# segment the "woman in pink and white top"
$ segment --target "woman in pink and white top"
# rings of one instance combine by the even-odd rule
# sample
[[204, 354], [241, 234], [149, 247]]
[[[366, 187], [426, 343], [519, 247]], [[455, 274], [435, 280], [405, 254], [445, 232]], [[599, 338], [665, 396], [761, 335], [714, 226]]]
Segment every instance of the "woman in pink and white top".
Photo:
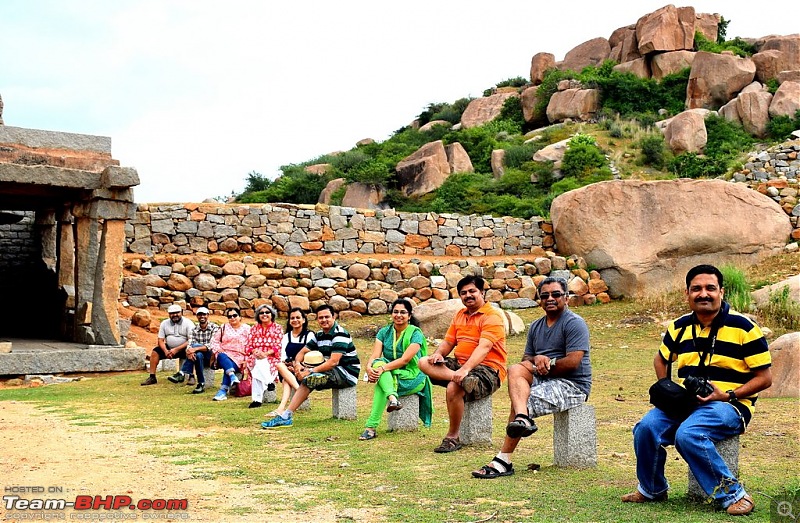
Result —
[[225, 312], [229, 322], [223, 325], [213, 336], [210, 345], [211, 350], [215, 357], [217, 367], [225, 370], [221, 388], [214, 397], [213, 401], [223, 401], [227, 399], [227, 394], [231, 387], [237, 386], [240, 381], [236, 376], [236, 372], [244, 371], [246, 367], [246, 345], [251, 327], [241, 322], [240, 309], [230, 308]]
[[268, 385], [276, 382], [278, 375], [282, 376], [285, 382], [295, 389], [299, 388], [298, 382], [281, 358], [281, 343], [283, 336], [283, 331], [280, 325], [275, 322], [276, 316], [275, 310], [265, 304], [256, 308], [256, 316], [257, 324], [251, 329], [247, 344], [248, 365], [252, 382], [251, 396], [252, 400], [248, 408], [256, 408], [262, 405], [264, 391]]

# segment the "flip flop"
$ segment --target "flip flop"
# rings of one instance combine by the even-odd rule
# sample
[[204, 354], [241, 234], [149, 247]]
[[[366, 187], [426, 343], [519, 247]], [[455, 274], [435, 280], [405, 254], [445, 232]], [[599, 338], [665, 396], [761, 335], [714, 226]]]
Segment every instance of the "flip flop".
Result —
[[358, 439], [363, 441], [365, 440], [369, 440], [373, 439], [377, 437], [377, 433], [375, 429], [370, 428], [366, 428], [363, 432], [359, 437]]
[[[499, 477], [510, 476], [514, 474], [513, 465], [497, 457], [492, 459], [489, 465], [485, 465], [476, 471], [472, 471], [472, 477], [479, 479], [494, 479]], [[492, 465], [498, 465], [504, 469], [501, 471], [498, 467]]]
[[508, 423], [506, 430], [507, 436], [513, 438], [522, 438], [530, 436], [538, 430], [538, 427], [532, 418], [524, 414], [517, 414], [514, 420]]

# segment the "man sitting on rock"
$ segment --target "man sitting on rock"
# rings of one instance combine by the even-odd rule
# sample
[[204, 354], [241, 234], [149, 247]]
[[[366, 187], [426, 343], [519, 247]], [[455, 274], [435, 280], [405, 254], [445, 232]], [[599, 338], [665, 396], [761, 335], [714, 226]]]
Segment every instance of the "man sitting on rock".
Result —
[[167, 379], [174, 383], [184, 382], [185, 376], [189, 376], [188, 385], [194, 385], [193, 369], [197, 377], [196, 387], [192, 391], [193, 395], [203, 393], [205, 389], [205, 378], [204, 369], [209, 367], [211, 358], [210, 342], [218, 327], [215, 323], [209, 322], [209, 310], [205, 307], [199, 307], [195, 314], [199, 323], [192, 331], [186, 351], [186, 358], [180, 371]]
[[[486, 398], [498, 390], [506, 375], [505, 327], [499, 311], [485, 301], [484, 294], [485, 281], [482, 277], [470, 275], [463, 278], [457, 283], [457, 290], [465, 308], [456, 313], [443, 340], [432, 355], [421, 358], [418, 363], [420, 370], [429, 376], [433, 384], [446, 387], [446, 399], [449, 421], [448, 431], [440, 445], [433, 450], [438, 453], [446, 453], [461, 449], [460, 430], [466, 402]], [[455, 358], [446, 358], [453, 351]]]
[[584, 403], [588, 398], [591, 389], [592, 375], [589, 354], [590, 347], [588, 327], [582, 318], [567, 308], [567, 284], [563, 279], [548, 277], [541, 282], [538, 288], [540, 304], [546, 315], [531, 324], [522, 361], [508, 368], [508, 388], [511, 406], [505, 439], [499, 453], [486, 465], [472, 473], [473, 477], [481, 479], [491, 479], [514, 474], [511, 456], [521, 439], [535, 433], [538, 428], [533, 418], [564, 411]]
[[[182, 309], [180, 305], [172, 304], [166, 309], [170, 317], [161, 322], [158, 335], [158, 346], [151, 351], [149, 364], [150, 376], [140, 385], [145, 386], [157, 384], [156, 372], [157, 366], [161, 359], [186, 358], [186, 350], [194, 324], [191, 320], [182, 316]], [[175, 376], [181, 375], [179, 371]]]
[[[262, 428], [292, 427], [294, 413], [307, 398], [313, 390], [334, 389], [341, 389], [356, 386], [360, 372], [360, 362], [351, 335], [335, 321], [336, 313], [330, 305], [322, 305], [316, 309], [316, 318], [321, 330], [315, 334], [315, 339], [310, 340], [297, 354], [295, 361], [307, 363], [304, 365], [295, 365], [295, 374], [300, 386], [292, 398], [287, 410], [271, 419], [262, 423]], [[311, 351], [320, 352], [323, 359], [305, 362], [306, 355]]]

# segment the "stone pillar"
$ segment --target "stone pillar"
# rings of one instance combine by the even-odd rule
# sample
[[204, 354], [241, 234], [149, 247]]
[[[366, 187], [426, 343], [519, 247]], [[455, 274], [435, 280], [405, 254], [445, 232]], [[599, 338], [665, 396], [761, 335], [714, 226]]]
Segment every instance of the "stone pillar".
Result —
[[97, 265], [97, 255], [99, 246], [98, 239], [98, 233], [99, 225], [96, 219], [85, 216], [76, 215], [75, 226], [75, 321], [74, 340], [81, 343], [94, 344], [95, 340], [91, 324], [95, 278]]
[[[730, 470], [734, 477], [738, 477], [739, 457], [740, 443], [738, 435], [715, 443], [716, 449]], [[690, 468], [687, 473], [688, 481], [687, 497], [693, 500], [704, 500], [708, 497], [700, 486]]]
[[114, 219], [106, 219], [102, 226], [102, 233], [96, 263], [95, 281], [92, 300], [91, 324], [94, 332], [95, 343], [103, 345], [119, 345], [121, 341], [117, 306], [122, 278], [122, 256], [125, 241], [124, 220]]
[[593, 406], [585, 403], [563, 412], [554, 413], [553, 445], [554, 449], [554, 465], [560, 467], [591, 468], [597, 467], [597, 443], [595, 410]]
[[68, 295], [67, 307], [71, 308], [75, 308], [75, 258], [76, 254], [72, 216], [68, 209], [64, 209], [59, 217], [58, 224], [58, 257], [57, 275], [59, 288], [66, 290]]
[[57, 248], [57, 236], [55, 216], [55, 211], [51, 209], [37, 209], [35, 215], [34, 228], [41, 245], [41, 257], [49, 271], [56, 272]]

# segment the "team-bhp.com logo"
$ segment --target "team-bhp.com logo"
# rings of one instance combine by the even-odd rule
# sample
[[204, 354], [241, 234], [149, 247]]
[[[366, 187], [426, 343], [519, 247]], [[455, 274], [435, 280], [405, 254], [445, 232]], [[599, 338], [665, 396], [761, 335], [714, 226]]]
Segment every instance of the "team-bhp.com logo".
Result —
[[[67, 519], [66, 510], [70, 510], [69, 519], [108, 519], [188, 519], [188, 499], [141, 499], [137, 501], [126, 495], [114, 495], [100, 496], [78, 495], [72, 500], [61, 498], [24, 498], [16, 494], [5, 494], [1, 501], [6, 512], [1, 519], [18, 521], [27, 520], [46, 520]], [[24, 493], [44, 493], [44, 487], [25, 487]], [[6, 491], [21, 491], [19, 487], [7, 487]], [[89, 511], [116, 511], [107, 513]], [[48, 490], [51, 494], [58, 491]], [[127, 510], [142, 512], [127, 512]]]

